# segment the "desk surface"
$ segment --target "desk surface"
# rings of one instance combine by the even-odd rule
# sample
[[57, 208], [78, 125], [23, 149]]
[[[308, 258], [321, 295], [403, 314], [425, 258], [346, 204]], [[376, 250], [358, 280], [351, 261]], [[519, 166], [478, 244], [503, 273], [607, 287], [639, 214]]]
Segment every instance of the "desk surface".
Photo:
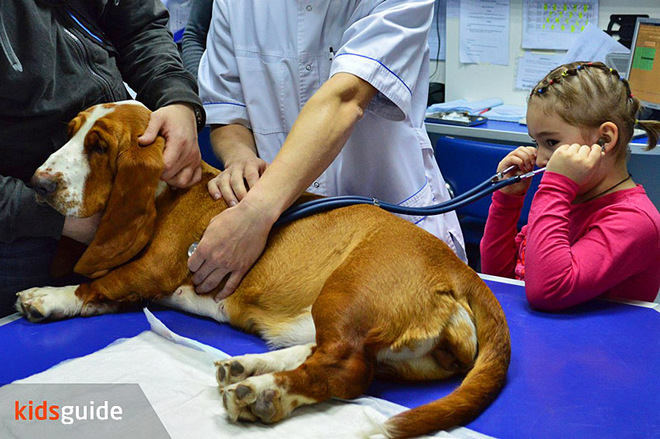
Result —
[[[487, 280], [506, 312], [511, 334], [512, 358], [506, 386], [494, 403], [468, 427], [479, 432], [501, 438], [553, 438], [562, 437], [625, 438], [660, 437], [660, 313], [653, 309], [599, 300], [565, 313], [550, 314], [531, 311], [527, 304], [522, 286]], [[127, 313], [76, 319], [37, 325], [21, 319], [0, 326], [1, 383], [8, 383], [42, 371], [64, 360], [89, 354], [122, 337], [132, 337], [149, 328], [142, 312]], [[258, 338], [209, 320], [169, 310], [156, 310], [155, 315], [175, 332], [218, 348], [232, 355], [267, 351], [266, 345]], [[410, 383], [374, 382], [367, 393], [410, 407], [414, 407], [446, 395], [459, 383], [458, 379], [442, 382]]]
[[[431, 134], [435, 134], [508, 143], [518, 145], [529, 145], [533, 144], [532, 138], [528, 135], [527, 126], [514, 122], [508, 122], [488, 120], [486, 123], [470, 127], [464, 126], [445, 124], [428, 121], [425, 124], [427, 132]], [[660, 155], [660, 147], [650, 151], [642, 151], [647, 143], [647, 137], [643, 136], [632, 140], [630, 144], [632, 154], [643, 154]]]
[[482, 124], [470, 127], [457, 125], [445, 124], [429, 121], [424, 122], [428, 133], [460, 137], [464, 137], [510, 143], [523, 144], [532, 144], [532, 140], [527, 131], [527, 126], [512, 122], [493, 121], [489, 120]]

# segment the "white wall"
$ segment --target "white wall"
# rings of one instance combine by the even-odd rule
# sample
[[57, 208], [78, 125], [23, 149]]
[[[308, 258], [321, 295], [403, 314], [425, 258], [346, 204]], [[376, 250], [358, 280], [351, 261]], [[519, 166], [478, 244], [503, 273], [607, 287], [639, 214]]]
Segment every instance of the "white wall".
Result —
[[[446, 62], [439, 62], [438, 71], [431, 80], [446, 83], [446, 101], [462, 98], [470, 100], [477, 100], [492, 97], [500, 97], [506, 104], [525, 105], [528, 92], [515, 89], [515, 79], [517, 64], [517, 58], [524, 54], [521, 48], [522, 36], [522, 10], [523, 0], [510, 0], [510, 57], [508, 66], [503, 66], [487, 64], [459, 64], [459, 18], [450, 18], [447, 22], [447, 37]], [[610, 14], [647, 14], [654, 18], [660, 18], [660, 0], [600, 0], [598, 27], [606, 30]], [[431, 64], [432, 73], [436, 63]]]

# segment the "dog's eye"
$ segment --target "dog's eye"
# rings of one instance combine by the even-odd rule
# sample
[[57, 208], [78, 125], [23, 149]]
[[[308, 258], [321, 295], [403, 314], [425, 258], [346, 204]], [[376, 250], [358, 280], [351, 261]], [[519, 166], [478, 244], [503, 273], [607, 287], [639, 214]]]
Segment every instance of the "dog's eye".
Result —
[[103, 154], [106, 152], [107, 148], [106, 146], [100, 143], [95, 143], [90, 145], [89, 144], [88, 153], [91, 154]]
[[85, 150], [88, 156], [91, 156], [97, 154], [101, 155], [106, 153], [107, 149], [107, 145], [102, 142], [97, 141], [93, 142], [88, 142], [85, 146]]
[[92, 130], [85, 138], [85, 150], [88, 155], [97, 154], [104, 154], [107, 152], [108, 146], [106, 139], [96, 130]]

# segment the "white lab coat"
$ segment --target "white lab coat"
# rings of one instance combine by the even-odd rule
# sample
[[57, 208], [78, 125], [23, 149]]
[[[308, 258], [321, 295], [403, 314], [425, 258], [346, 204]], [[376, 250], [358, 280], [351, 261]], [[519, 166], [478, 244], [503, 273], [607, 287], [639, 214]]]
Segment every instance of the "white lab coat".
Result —
[[[423, 123], [428, 90], [429, 64], [427, 37], [433, 13], [433, 0], [267, 0], [215, 0], [206, 53], [202, 57], [199, 70], [200, 91], [209, 124], [238, 123], [252, 129], [260, 157], [270, 163], [275, 157], [303, 106], [329, 77], [340, 72], [353, 74], [370, 83], [379, 91], [336, 160], [310, 187], [309, 191], [325, 195], [362, 195], [401, 205], [425, 206], [450, 199]], [[444, 240], [465, 260], [463, 238], [456, 215], [452, 212], [443, 215], [424, 217], [404, 217]]]

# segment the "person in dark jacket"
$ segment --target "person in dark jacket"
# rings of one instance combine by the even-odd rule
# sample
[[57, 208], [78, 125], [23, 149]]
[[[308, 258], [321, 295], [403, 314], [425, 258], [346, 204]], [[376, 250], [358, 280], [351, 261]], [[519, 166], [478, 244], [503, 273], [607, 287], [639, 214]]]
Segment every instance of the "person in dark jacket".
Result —
[[176, 46], [167, 27], [168, 13], [159, 0], [2, 0], [0, 7], [0, 187], [0, 316], [11, 312], [15, 298], [13, 293], [33, 286], [56, 285], [60, 282], [49, 274], [57, 242], [63, 235], [88, 244], [93, 237], [100, 217], [81, 219], [63, 216], [47, 206], [38, 204], [29, 183], [32, 173], [51, 154], [65, 143], [67, 123], [81, 110], [98, 103], [131, 99], [126, 83], [135, 93], [137, 98], [154, 111], [147, 129], [139, 140], [143, 144], [150, 144], [158, 134], [166, 139], [163, 180], [176, 187], [186, 187], [200, 180], [201, 174], [197, 132], [204, 124], [204, 111], [198, 96], [195, 78], [184, 69]]
[[184, 67], [191, 72], [197, 79], [200, 60], [205, 49], [207, 36], [210, 26], [211, 18], [212, 14], [213, 0], [193, 0], [187, 25], [183, 33], [182, 42], [182, 58]]

